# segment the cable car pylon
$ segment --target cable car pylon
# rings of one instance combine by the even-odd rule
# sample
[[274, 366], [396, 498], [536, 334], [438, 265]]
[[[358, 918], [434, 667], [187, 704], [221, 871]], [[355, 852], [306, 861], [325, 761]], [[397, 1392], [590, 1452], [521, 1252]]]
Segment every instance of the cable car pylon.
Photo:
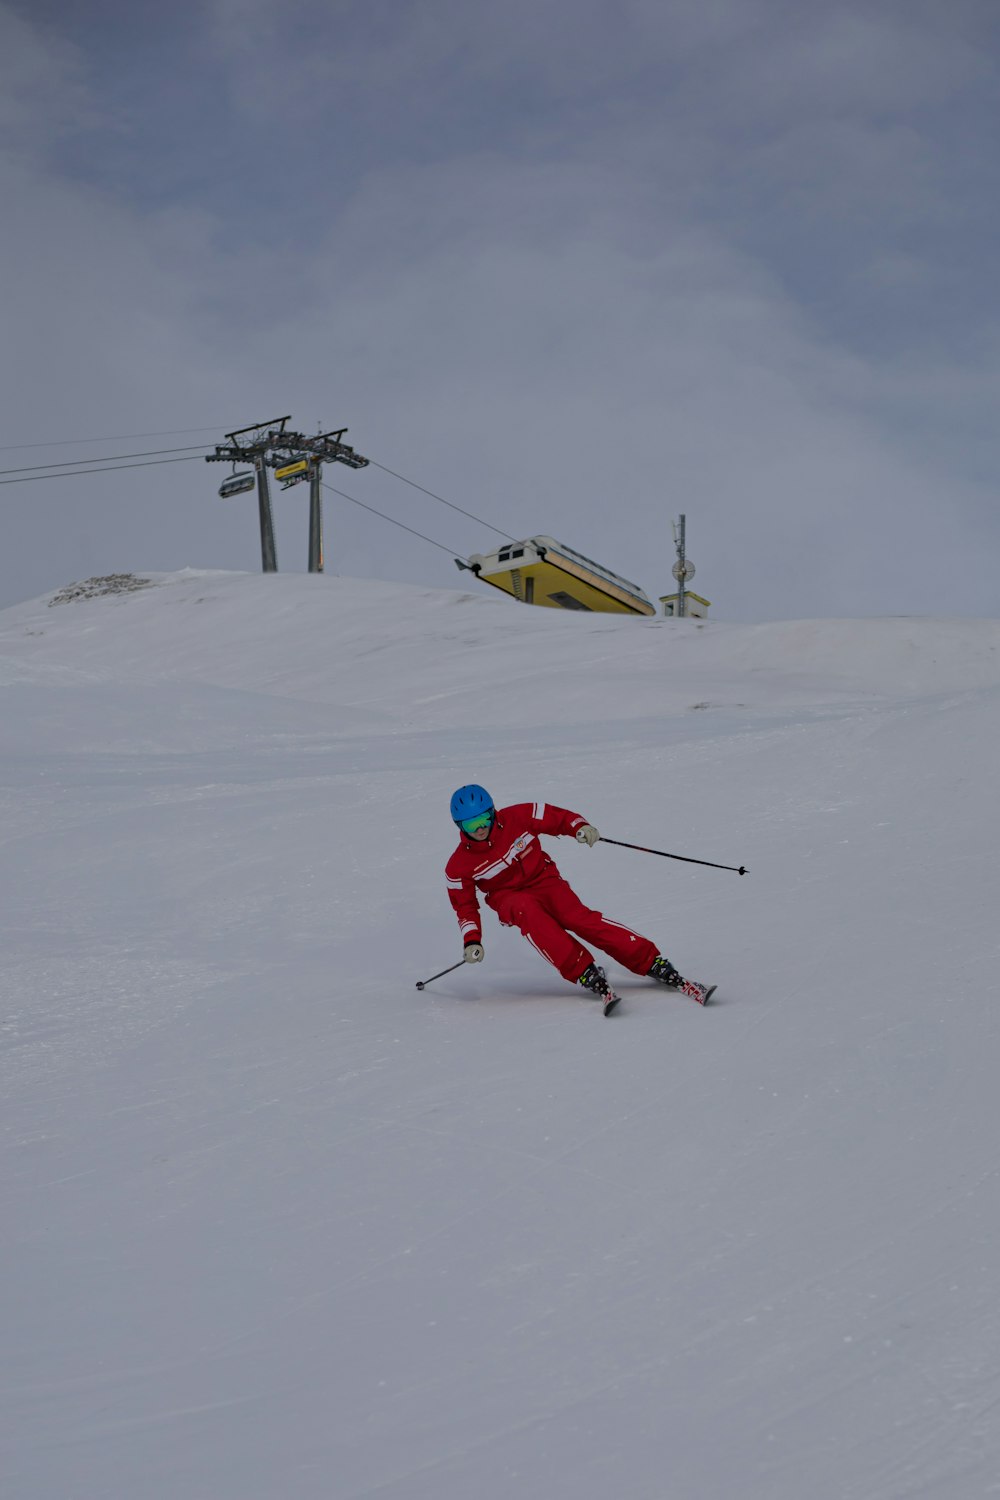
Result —
[[356, 470], [368, 466], [369, 460], [342, 441], [346, 428], [310, 436], [300, 432], [285, 430], [289, 416], [226, 433], [227, 443], [217, 444], [214, 454], [206, 455], [206, 462], [250, 463], [253, 470], [234, 474], [219, 486], [219, 496], [225, 498], [257, 488], [261, 539], [262, 572], [278, 572], [267, 470], [271, 467], [284, 490], [306, 480], [310, 480], [310, 509], [308, 555], [308, 571], [321, 573], [324, 568], [321, 491], [323, 462], [338, 462]]

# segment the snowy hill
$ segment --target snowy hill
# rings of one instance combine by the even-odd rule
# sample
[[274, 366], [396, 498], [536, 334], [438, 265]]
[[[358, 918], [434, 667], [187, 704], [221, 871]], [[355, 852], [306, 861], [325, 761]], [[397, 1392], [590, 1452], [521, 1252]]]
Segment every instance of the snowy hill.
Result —
[[[605, 1499], [958, 1500], [995, 1493], [1000, 1471], [997, 902], [1000, 622], [903, 619], [742, 626], [546, 613], [491, 597], [331, 578], [181, 572], [124, 595], [22, 605], [0, 613], [0, 803], [2, 810], [3, 1383], [0, 1472], [16, 1500], [408, 1500]], [[608, 836], [750, 869], [746, 878], [613, 848], [553, 840], [549, 850], [585, 900], [650, 935], [683, 970], [719, 984], [718, 1003], [704, 1011], [609, 966], [625, 1001], [611, 1021], [487, 913], [485, 964], [414, 989], [462, 952], [443, 886], [452, 788], [482, 780], [500, 801], [547, 800], [585, 813]]]

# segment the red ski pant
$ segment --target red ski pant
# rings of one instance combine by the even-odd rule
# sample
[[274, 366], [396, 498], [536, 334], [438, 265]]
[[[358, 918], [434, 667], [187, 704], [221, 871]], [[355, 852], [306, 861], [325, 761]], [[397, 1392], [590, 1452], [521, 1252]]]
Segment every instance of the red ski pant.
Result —
[[575, 983], [593, 960], [593, 955], [570, 934], [574, 933], [592, 943], [633, 973], [646, 975], [659, 951], [650, 940], [586, 907], [565, 880], [557, 874], [542, 875], [527, 888], [493, 893], [486, 899], [504, 925], [518, 927], [530, 943], [569, 981]]

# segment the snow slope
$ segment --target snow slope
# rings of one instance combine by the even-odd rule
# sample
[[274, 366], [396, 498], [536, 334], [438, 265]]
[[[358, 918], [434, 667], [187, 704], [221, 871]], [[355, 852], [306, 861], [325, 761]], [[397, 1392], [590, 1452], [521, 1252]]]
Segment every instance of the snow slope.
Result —
[[[1000, 1493], [1000, 1305], [996, 984], [1000, 622], [907, 619], [736, 626], [549, 614], [497, 598], [338, 579], [181, 572], [130, 595], [52, 606], [44, 599], [0, 613], [2, 1252], [0, 1475], [15, 1500], [500, 1500], [504, 1497], [789, 1500], [958, 1500]], [[476, 779], [503, 801], [546, 799], [583, 812], [607, 835], [750, 869], [739, 876], [604, 846], [549, 845], [583, 898], [654, 937], [683, 970], [719, 984], [718, 1003], [704, 1011], [610, 967], [626, 1001], [610, 1021], [487, 913], [486, 961], [417, 993], [414, 984], [461, 954], [440, 873], [454, 842], [446, 808], [453, 786]]]

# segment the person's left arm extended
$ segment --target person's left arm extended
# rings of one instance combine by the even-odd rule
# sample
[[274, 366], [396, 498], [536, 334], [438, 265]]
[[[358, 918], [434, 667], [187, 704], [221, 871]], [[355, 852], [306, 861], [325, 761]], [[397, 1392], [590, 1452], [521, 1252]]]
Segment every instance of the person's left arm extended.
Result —
[[574, 836], [579, 841], [591, 846], [600, 838], [597, 830], [580, 814], [550, 804], [536, 803], [530, 805], [530, 816], [529, 820], [532, 831], [553, 836]]

